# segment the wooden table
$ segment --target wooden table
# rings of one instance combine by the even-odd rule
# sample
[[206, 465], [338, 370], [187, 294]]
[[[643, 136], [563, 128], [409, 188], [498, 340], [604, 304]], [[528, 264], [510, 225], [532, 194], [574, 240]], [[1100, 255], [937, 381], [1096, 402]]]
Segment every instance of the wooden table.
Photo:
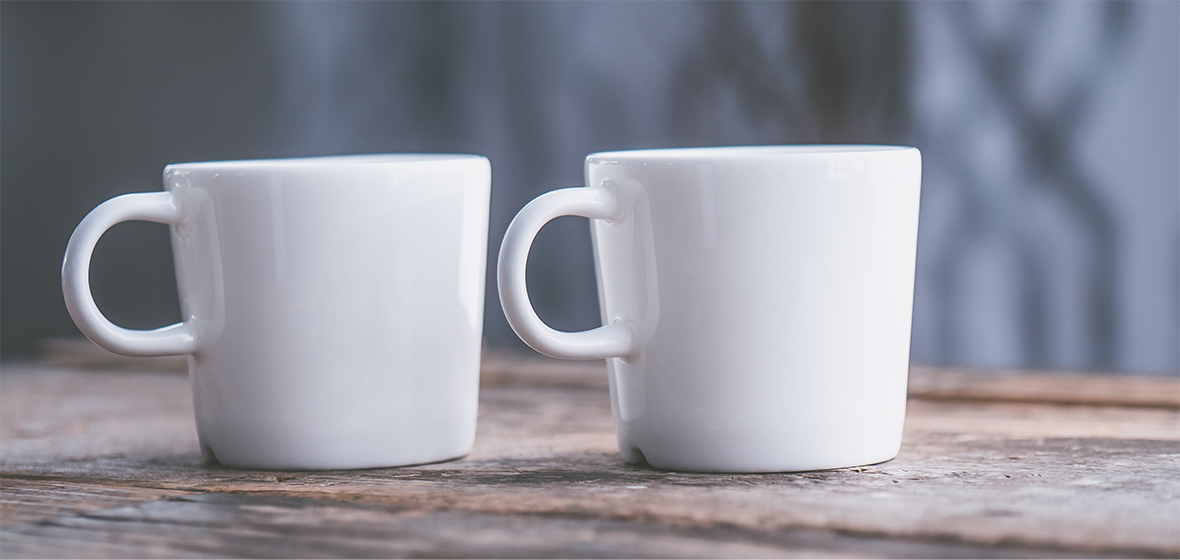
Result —
[[97, 353], [71, 342], [57, 346], [46, 360], [0, 367], [0, 555], [88, 557], [333, 557], [412, 556], [447, 557], [795, 557], [799, 556], [978, 557], [1180, 556], [1180, 382], [1175, 378], [1036, 373], [994, 373], [913, 368], [904, 446], [895, 461], [862, 468], [789, 474], [739, 475], [671, 473], [625, 464], [618, 455], [602, 364], [551, 361], [521, 354], [485, 351], [478, 435], [474, 451], [462, 460], [408, 468], [321, 472], [240, 471], [200, 463], [188, 385], [181, 363], [171, 359], [131, 360]]

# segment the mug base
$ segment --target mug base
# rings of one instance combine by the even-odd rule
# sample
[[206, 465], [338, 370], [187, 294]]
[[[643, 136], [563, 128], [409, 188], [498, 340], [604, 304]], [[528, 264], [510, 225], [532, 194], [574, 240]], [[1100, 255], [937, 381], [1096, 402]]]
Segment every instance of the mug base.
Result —
[[293, 471], [346, 470], [403, 467], [444, 462], [466, 457], [473, 447], [473, 438], [466, 436], [439, 438], [418, 438], [412, 442], [394, 441], [377, 442], [371, 437], [338, 438], [334, 440], [289, 438], [280, 445], [243, 445], [241, 441], [211, 441], [199, 436], [202, 455], [206, 464], [235, 469], [252, 470]]
[[671, 472], [721, 474], [765, 474], [796, 473], [833, 470], [870, 466], [890, 462], [894, 457], [890, 457], [886, 459], [864, 462], [805, 468], [796, 468], [792, 467], [782, 468], [743, 468], [739, 466], [715, 468], [694, 468], [677, 465], [655, 465], [647, 462], [643, 463], [655, 470]]
[[900, 445], [886, 453], [835, 456], [825, 457], [700, 457], [671, 457], [645, 454], [641, 449], [634, 447], [627, 452], [620, 453], [624, 460], [631, 464], [644, 464], [656, 470], [675, 472], [745, 474], [791, 473], [840, 469], [867, 466], [887, 462], [895, 458], [900, 450]]
[[469, 454], [469, 450], [459, 454], [438, 459], [416, 460], [411, 462], [383, 461], [364, 463], [341, 461], [299, 461], [281, 464], [250, 462], [224, 462], [218, 459], [211, 449], [206, 446], [202, 446], [202, 453], [205, 466], [214, 467], [221, 467], [238, 470], [271, 471], [319, 471], [342, 470], [358, 470], [407, 467], [441, 463], [462, 459]]

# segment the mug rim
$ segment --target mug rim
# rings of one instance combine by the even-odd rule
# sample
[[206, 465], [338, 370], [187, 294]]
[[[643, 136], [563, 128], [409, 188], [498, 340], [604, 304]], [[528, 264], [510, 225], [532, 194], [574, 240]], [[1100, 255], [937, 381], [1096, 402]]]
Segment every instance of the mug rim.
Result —
[[757, 145], [667, 148], [645, 149], [599, 152], [588, 155], [585, 163], [604, 163], [620, 160], [677, 160], [735, 158], [760, 158], [880, 152], [898, 152], [918, 149], [912, 146], [894, 145], [850, 144], [803, 144], [799, 145]]
[[447, 153], [379, 153], [375, 154], [353, 154], [301, 157], [234, 160], [220, 160], [197, 162], [181, 162], [168, 164], [165, 170], [179, 168], [246, 168], [269, 167], [291, 167], [357, 165], [375, 165], [426, 163], [445, 161], [459, 161], [488, 160], [485, 156], [473, 154]]

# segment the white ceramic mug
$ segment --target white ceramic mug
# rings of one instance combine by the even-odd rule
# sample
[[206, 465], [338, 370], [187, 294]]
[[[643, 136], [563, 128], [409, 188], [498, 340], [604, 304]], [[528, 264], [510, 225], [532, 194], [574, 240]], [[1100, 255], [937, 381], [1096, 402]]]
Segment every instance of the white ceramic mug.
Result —
[[[466, 455], [473, 443], [476, 423], [490, 186], [490, 163], [481, 156], [407, 154], [174, 164], [164, 169], [164, 192], [128, 194], [108, 200], [93, 210], [74, 231], [61, 272], [66, 305], [79, 328], [99, 346], [126, 355], [187, 354], [200, 444], [206, 457], [232, 467], [280, 469], [366, 468], [434, 462]], [[169, 223], [183, 322], [152, 331], [127, 330], [114, 325], [95, 306], [88, 283], [89, 263], [95, 243], [106, 229], [127, 219]]]
[[[883, 146], [772, 146], [629, 151], [593, 154], [585, 162], [586, 187], [554, 190], [530, 202], [514, 219], [503, 240], [498, 263], [499, 296], [510, 324], [522, 339], [539, 352], [559, 358], [608, 360], [613, 411], [623, 459], [672, 470], [727, 472], [803, 471], [869, 464], [891, 459], [899, 451], [905, 410], [918, 221], [921, 163], [917, 148]], [[531, 242], [544, 223], [563, 214], [590, 218], [603, 327], [576, 333], [557, 332], [542, 323], [531, 306], [525, 283], [526, 262]]]

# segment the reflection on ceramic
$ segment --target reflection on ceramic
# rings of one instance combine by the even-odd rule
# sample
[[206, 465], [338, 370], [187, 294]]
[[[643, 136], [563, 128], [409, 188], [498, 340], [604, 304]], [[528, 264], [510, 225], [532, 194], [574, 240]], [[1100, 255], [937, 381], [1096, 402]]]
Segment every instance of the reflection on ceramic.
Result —
[[[63, 267], [63, 289], [69, 313], [88, 338], [111, 351], [132, 355], [187, 354], [202, 452], [228, 466], [285, 469], [359, 468], [425, 463], [463, 456], [470, 450], [475, 434], [491, 169], [485, 157], [461, 155], [376, 155], [297, 159], [175, 164], [164, 169], [164, 192], [128, 194], [102, 203], [83, 220], [71, 239]], [[89, 290], [88, 271], [93, 246], [107, 228], [126, 219], [170, 223], [183, 323], [152, 331], [125, 330], [112, 324], [97, 310]]]
[[[891, 459], [899, 450], [905, 408], [917, 234], [921, 165], [918, 149], [886, 146], [774, 146], [631, 151], [593, 154], [586, 159], [586, 187], [554, 191], [538, 197], [518, 214], [505, 236], [499, 258], [499, 293], [509, 323], [527, 344], [550, 356], [578, 359], [607, 358], [611, 396], [622, 457], [671, 470], [730, 472], [800, 471], [869, 464]], [[557, 332], [542, 323], [530, 305], [524, 279], [529, 244], [545, 222], [563, 214], [590, 217], [603, 327], [578, 333]]]

